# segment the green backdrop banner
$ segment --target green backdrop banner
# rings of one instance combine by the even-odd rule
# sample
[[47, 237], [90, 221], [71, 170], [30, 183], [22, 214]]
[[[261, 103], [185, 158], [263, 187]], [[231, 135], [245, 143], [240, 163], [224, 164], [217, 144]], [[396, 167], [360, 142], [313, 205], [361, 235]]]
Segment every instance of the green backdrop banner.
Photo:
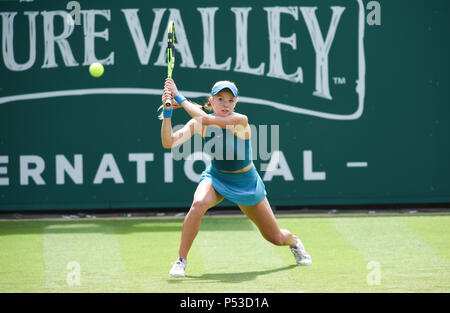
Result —
[[[264, 181], [271, 205], [381, 204], [450, 202], [450, 110], [448, 93], [450, 62], [450, 4], [447, 0], [383, 1], [348, 0], [174, 1], [35, 1], [1, 1], [0, 116], [0, 210], [116, 208], [151, 208], [189, 206], [201, 172], [209, 162], [208, 155], [196, 148], [197, 136], [181, 152], [163, 149], [160, 136], [161, 126], [157, 114], [166, 73], [166, 32], [168, 21], [173, 19], [176, 30], [176, 62], [173, 76], [179, 88], [187, 98], [198, 103], [206, 102], [213, 83], [224, 79], [236, 82], [240, 93], [236, 111], [247, 115], [252, 128], [254, 163]], [[88, 66], [97, 61], [104, 64], [105, 72], [99, 79], [89, 75]], [[185, 124], [190, 118], [183, 110], [175, 110], [172, 120], [175, 127]]]

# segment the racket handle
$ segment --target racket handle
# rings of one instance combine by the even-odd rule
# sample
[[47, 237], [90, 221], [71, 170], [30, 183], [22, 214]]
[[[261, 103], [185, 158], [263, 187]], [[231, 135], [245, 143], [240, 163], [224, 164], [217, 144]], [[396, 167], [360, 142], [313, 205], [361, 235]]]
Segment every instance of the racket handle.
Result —
[[165, 108], [167, 108], [167, 109], [171, 107], [172, 101], [171, 99], [167, 99], [164, 104]]

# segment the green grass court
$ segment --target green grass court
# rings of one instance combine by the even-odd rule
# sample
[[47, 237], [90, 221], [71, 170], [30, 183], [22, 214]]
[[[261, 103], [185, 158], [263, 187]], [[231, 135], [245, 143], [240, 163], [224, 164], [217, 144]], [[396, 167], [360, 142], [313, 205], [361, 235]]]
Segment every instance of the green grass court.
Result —
[[176, 259], [183, 218], [163, 219], [138, 219], [22, 221], [0, 221], [0, 292], [195, 292], [409, 292], [450, 292], [450, 215], [344, 216], [329, 217], [294, 217], [278, 216], [279, 226], [290, 230], [301, 238], [313, 260], [313, 265], [309, 267], [297, 267], [289, 248], [274, 246], [264, 240], [256, 228], [248, 219], [239, 216], [227, 217], [204, 217], [201, 229], [188, 258], [187, 277], [180, 279], [168, 278], [171, 263]]

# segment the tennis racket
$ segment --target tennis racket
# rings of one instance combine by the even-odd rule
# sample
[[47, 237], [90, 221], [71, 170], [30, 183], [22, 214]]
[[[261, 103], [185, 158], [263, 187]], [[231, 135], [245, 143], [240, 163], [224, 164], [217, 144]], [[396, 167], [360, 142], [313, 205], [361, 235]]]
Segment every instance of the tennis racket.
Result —
[[[172, 72], [174, 67], [175, 59], [174, 53], [175, 51], [175, 30], [174, 23], [173, 21], [169, 21], [168, 30], [168, 36], [167, 57], [168, 71], [167, 76], [168, 78], [172, 78]], [[170, 108], [172, 103], [171, 99], [167, 99], [164, 104], [166, 109]]]

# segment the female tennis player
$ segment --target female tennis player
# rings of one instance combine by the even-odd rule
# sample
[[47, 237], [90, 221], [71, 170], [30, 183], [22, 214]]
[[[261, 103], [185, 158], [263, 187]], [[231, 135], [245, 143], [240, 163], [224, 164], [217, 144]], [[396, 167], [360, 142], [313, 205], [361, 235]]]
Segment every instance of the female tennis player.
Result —
[[[201, 135], [206, 142], [214, 138], [216, 144], [211, 163], [202, 174], [193, 198], [192, 204], [183, 224], [178, 258], [168, 274], [172, 277], [184, 277], [188, 253], [199, 230], [202, 217], [208, 209], [217, 205], [225, 198], [235, 203], [258, 228], [264, 238], [275, 245], [288, 245], [294, 255], [297, 265], [311, 265], [312, 261], [299, 238], [291, 234], [288, 230], [280, 229], [267, 199], [264, 183], [258, 174], [252, 161], [250, 137], [250, 128], [247, 116], [234, 112], [238, 99], [238, 91], [235, 84], [229, 81], [220, 81], [214, 84], [208, 102], [205, 107], [212, 108], [213, 114], [208, 114], [199, 106], [188, 101], [178, 90], [175, 83], [172, 79], [166, 78], [162, 100], [163, 104], [167, 99], [172, 99], [172, 108], [163, 110], [162, 135], [162, 144], [164, 148], [171, 148], [186, 142], [196, 133]], [[192, 118], [178, 131], [172, 132], [171, 119], [173, 109], [182, 107]], [[228, 137], [233, 140], [224, 139]]]

